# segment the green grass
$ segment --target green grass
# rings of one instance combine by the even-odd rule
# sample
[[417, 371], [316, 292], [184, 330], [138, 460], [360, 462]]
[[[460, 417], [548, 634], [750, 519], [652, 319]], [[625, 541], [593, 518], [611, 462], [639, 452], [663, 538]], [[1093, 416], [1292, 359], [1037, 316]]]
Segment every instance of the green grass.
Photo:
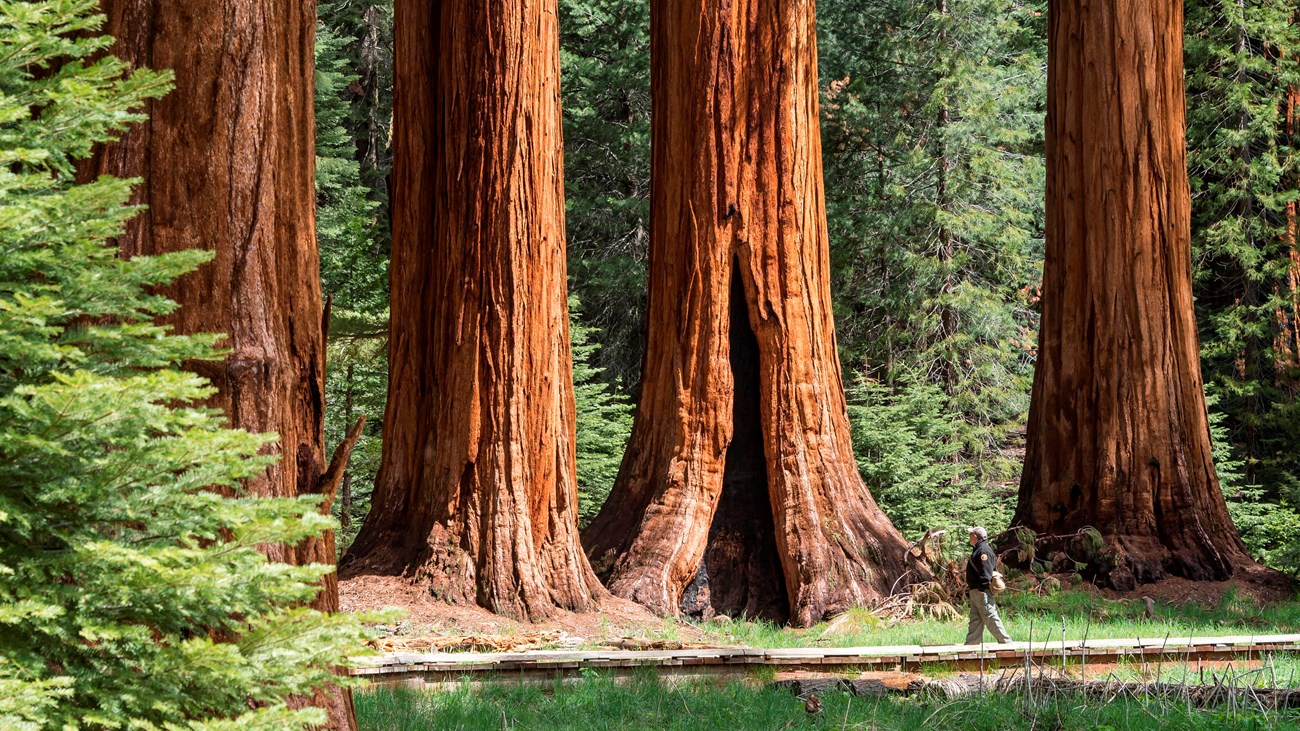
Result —
[[[1110, 600], [1088, 589], [1067, 589], [1048, 595], [1011, 591], [998, 597], [999, 610], [1014, 640], [1061, 640], [1063, 631], [1066, 639], [1153, 638], [1177, 639], [1198, 636], [1300, 633], [1300, 601], [1293, 600], [1261, 606], [1229, 590], [1215, 606], [1156, 602], [1154, 618], [1147, 618], [1145, 604], [1139, 600]], [[963, 617], [948, 621], [916, 618], [888, 623], [859, 608], [843, 617], [805, 629], [785, 628], [761, 621], [688, 622], [669, 618], [633, 626], [617, 625], [601, 619], [598, 629], [584, 640], [584, 649], [602, 648], [609, 641], [629, 637], [653, 641], [697, 641], [701, 632], [709, 643], [762, 648], [957, 644], [965, 640], [967, 606], [957, 606]], [[513, 634], [527, 630], [509, 627], [499, 634]], [[412, 629], [399, 623], [399, 634]]]
[[[1273, 653], [1251, 659], [1260, 661], [1260, 667], [1251, 669], [1242, 668], [1204, 667], [1199, 668], [1195, 661], [1187, 663], [1175, 661], [1141, 663], [1130, 659], [1121, 662], [1115, 667], [1102, 671], [1089, 670], [1088, 680], [1114, 679], [1128, 681], [1159, 681], [1177, 684], [1208, 685], [1220, 684], [1231, 687], [1294, 688], [1300, 686], [1300, 655], [1293, 653]], [[1071, 658], [1069, 662], [1072, 672], [1077, 672], [1078, 663], [1077, 658]]]
[[547, 731], [560, 729], [650, 731], [684, 731], [810, 729], [922, 729], [1012, 731], [1036, 729], [1104, 731], [1170, 729], [1181, 731], [1300, 729], [1300, 715], [1293, 713], [1263, 715], [1216, 710], [1200, 711], [1127, 699], [1099, 705], [1068, 697], [1028, 705], [1022, 698], [999, 695], [979, 696], [952, 701], [900, 698], [858, 698], [840, 692], [825, 695], [821, 714], [809, 715], [800, 701], [787, 692], [732, 683], [665, 686], [651, 676], [643, 676], [624, 684], [600, 677], [588, 677], [574, 683], [546, 687], [502, 684], [440, 692], [376, 686], [360, 690], [355, 696], [360, 731], [507, 730]]
[[[1216, 606], [1157, 603], [1154, 618], [1146, 618], [1144, 602], [1136, 600], [1115, 601], [1084, 590], [1068, 590], [1045, 596], [1011, 592], [998, 597], [999, 610], [1010, 635], [1018, 641], [1061, 639], [1063, 632], [1066, 639], [1153, 638], [1248, 634], [1300, 633], [1300, 602], [1283, 602], [1260, 607], [1230, 591]], [[853, 610], [846, 619], [801, 630], [780, 627], [760, 621], [701, 622], [697, 625], [713, 642], [758, 647], [909, 645], [957, 644], [965, 640], [966, 618], [950, 621], [919, 619], [885, 623], [864, 610]]]

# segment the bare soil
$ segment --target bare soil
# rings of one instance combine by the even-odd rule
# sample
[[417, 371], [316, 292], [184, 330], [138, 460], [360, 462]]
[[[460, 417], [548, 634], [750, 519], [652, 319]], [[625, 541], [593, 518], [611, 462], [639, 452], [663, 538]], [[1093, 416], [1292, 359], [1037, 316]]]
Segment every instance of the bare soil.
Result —
[[1101, 590], [1102, 595], [1110, 599], [1139, 599], [1146, 597], [1173, 604], [1197, 604], [1205, 606], [1217, 606], [1229, 591], [1234, 590], [1238, 597], [1253, 600], [1258, 606], [1288, 600], [1294, 596], [1295, 586], [1293, 581], [1281, 573], [1260, 567], [1254, 567], [1227, 581], [1217, 582], [1193, 581], [1178, 577], [1171, 577], [1152, 584], [1140, 585], [1130, 591], [1120, 592], [1109, 589]]
[[476, 606], [451, 604], [435, 599], [426, 588], [401, 577], [368, 575], [340, 580], [340, 607], [343, 611], [364, 612], [396, 607], [405, 610], [405, 616], [393, 624], [381, 627], [385, 651], [422, 651], [432, 649], [466, 649], [503, 651], [600, 644], [641, 649], [690, 647], [706, 637], [691, 624], [658, 617], [639, 605], [616, 597], [607, 596], [596, 611], [583, 613], [561, 612], [549, 620], [533, 623], [501, 617]]
[[[420, 652], [454, 650], [497, 652], [600, 646], [621, 649], [680, 649], [718, 645], [717, 638], [710, 638], [690, 623], [659, 617], [635, 603], [607, 595], [596, 611], [580, 613], [562, 612], [547, 621], [532, 623], [500, 617], [476, 606], [451, 604], [435, 598], [419, 583], [397, 576], [365, 575], [339, 581], [340, 603], [342, 611], [363, 612], [395, 607], [404, 610], [403, 618], [379, 627], [382, 638], [373, 643], [378, 650], [389, 652]], [[1287, 577], [1272, 571], [1257, 570], [1224, 582], [1195, 582], [1180, 578], [1170, 578], [1126, 592], [1093, 588], [1103, 598], [1118, 600], [1139, 600], [1149, 597], [1157, 601], [1174, 604], [1218, 605], [1229, 591], [1235, 591], [1237, 597], [1260, 606], [1293, 598], [1295, 586]]]

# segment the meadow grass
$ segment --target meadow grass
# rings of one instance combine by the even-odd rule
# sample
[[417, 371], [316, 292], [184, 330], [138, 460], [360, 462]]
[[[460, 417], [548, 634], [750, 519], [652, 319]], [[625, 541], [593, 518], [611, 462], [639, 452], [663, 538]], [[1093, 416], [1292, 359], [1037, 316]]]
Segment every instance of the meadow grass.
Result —
[[1049, 729], [1057, 731], [1129, 731], [1171, 729], [1182, 731], [1300, 729], [1300, 715], [1294, 712], [1263, 714], [1222, 709], [1196, 710], [1173, 704], [1128, 700], [1094, 703], [1071, 697], [1029, 703], [1021, 697], [994, 694], [950, 700], [899, 697], [865, 698], [834, 692], [821, 697], [822, 712], [809, 715], [803, 702], [786, 691], [731, 682], [666, 685], [650, 674], [622, 683], [594, 675], [564, 685], [536, 686], [502, 683], [439, 692], [373, 685], [355, 693], [360, 731], [453, 731], [568, 730], [684, 731], [810, 729], [912, 730], [919, 729], [1006, 731]]
[[[761, 686], [772, 678], [755, 676], [747, 681], [664, 684], [650, 672], [620, 683], [592, 672], [571, 683], [539, 686], [506, 682], [465, 685], [442, 692], [370, 685], [355, 694], [361, 731], [488, 730], [612, 729], [686, 731], [725, 729], [920, 729], [1012, 731], [1038, 729], [1103, 731], [1165, 729], [1192, 731], [1227, 729], [1300, 729], [1300, 710], [1265, 714], [1220, 709], [1197, 710], [1152, 699], [1119, 699], [1103, 704], [1068, 696], [1028, 704], [1023, 697], [994, 694], [951, 700], [900, 697], [864, 698], [834, 692], [822, 697], [823, 711], [811, 716], [791, 693]], [[1085, 590], [1067, 590], [1048, 595], [1009, 592], [998, 600], [1007, 627], [1015, 640], [1103, 638], [1179, 639], [1194, 636], [1300, 633], [1300, 601], [1261, 606], [1230, 591], [1216, 605], [1157, 603], [1151, 618], [1142, 600], [1111, 600]], [[782, 628], [762, 621], [709, 621], [693, 623], [709, 640], [718, 644], [760, 647], [857, 646], [911, 644], [952, 644], [964, 640], [965, 620], [910, 619], [888, 623], [861, 609], [807, 629]], [[1214, 669], [1201, 676], [1194, 664], [1129, 662], [1089, 675], [1088, 679], [1155, 680], [1178, 683], [1221, 682], [1235, 686], [1300, 687], [1300, 654], [1275, 653], [1257, 670]], [[680, 622], [643, 627], [646, 635], [665, 640], [695, 639]], [[611, 626], [609, 633], [627, 632]]]
[[[1174, 639], [1196, 636], [1271, 634], [1300, 632], [1300, 602], [1284, 602], [1260, 606], [1230, 590], [1216, 605], [1156, 603], [1154, 617], [1147, 617], [1145, 604], [1139, 600], [1111, 600], [1085, 590], [1067, 590], [1048, 595], [1010, 592], [998, 598], [999, 611], [1012, 638], [1018, 641], [1034, 640], [1135, 638]], [[865, 610], [853, 610], [846, 616], [805, 629], [783, 628], [764, 621], [699, 622], [695, 624], [712, 642], [766, 648], [821, 646], [922, 645], [959, 644], [965, 639], [966, 618], [956, 620], [912, 619], [892, 623], [881, 620]]]
[[[1204, 667], [1193, 661], [1143, 662], [1129, 658], [1109, 666], [1105, 670], [1090, 668], [1087, 676], [1088, 680], [1155, 681], [1176, 684], [1203, 685], [1222, 685], [1230, 687], [1287, 688], [1300, 687], [1300, 654], [1280, 652], [1265, 654], [1259, 657], [1242, 659], [1258, 661], [1258, 667], [1224, 667], [1220, 664]], [[1069, 664], [1071, 672], [1078, 678], [1078, 658], [1071, 658]]]

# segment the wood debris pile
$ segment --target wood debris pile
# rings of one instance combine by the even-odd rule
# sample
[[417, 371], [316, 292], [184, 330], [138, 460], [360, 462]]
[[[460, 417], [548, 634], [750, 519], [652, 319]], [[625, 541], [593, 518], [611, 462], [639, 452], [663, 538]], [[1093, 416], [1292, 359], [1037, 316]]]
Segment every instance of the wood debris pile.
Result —
[[936, 580], [912, 585], [883, 599], [871, 608], [871, 614], [891, 624], [907, 619], [919, 618], [943, 621], [959, 619], [963, 617], [949, 600], [949, 591]]
[[560, 647], [576, 647], [582, 644], [582, 638], [571, 637], [557, 630], [529, 633], [498, 635], [447, 635], [391, 636], [370, 640], [369, 646], [381, 652], [403, 652], [410, 653], [433, 652], [490, 652], [509, 653]]

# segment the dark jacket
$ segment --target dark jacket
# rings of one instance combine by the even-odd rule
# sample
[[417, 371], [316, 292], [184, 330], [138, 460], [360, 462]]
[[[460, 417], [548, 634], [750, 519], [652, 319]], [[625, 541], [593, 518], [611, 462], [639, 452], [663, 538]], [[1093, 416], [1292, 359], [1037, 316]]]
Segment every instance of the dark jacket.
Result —
[[988, 591], [996, 565], [996, 556], [986, 540], [980, 540], [975, 545], [966, 566], [966, 581], [969, 588]]

